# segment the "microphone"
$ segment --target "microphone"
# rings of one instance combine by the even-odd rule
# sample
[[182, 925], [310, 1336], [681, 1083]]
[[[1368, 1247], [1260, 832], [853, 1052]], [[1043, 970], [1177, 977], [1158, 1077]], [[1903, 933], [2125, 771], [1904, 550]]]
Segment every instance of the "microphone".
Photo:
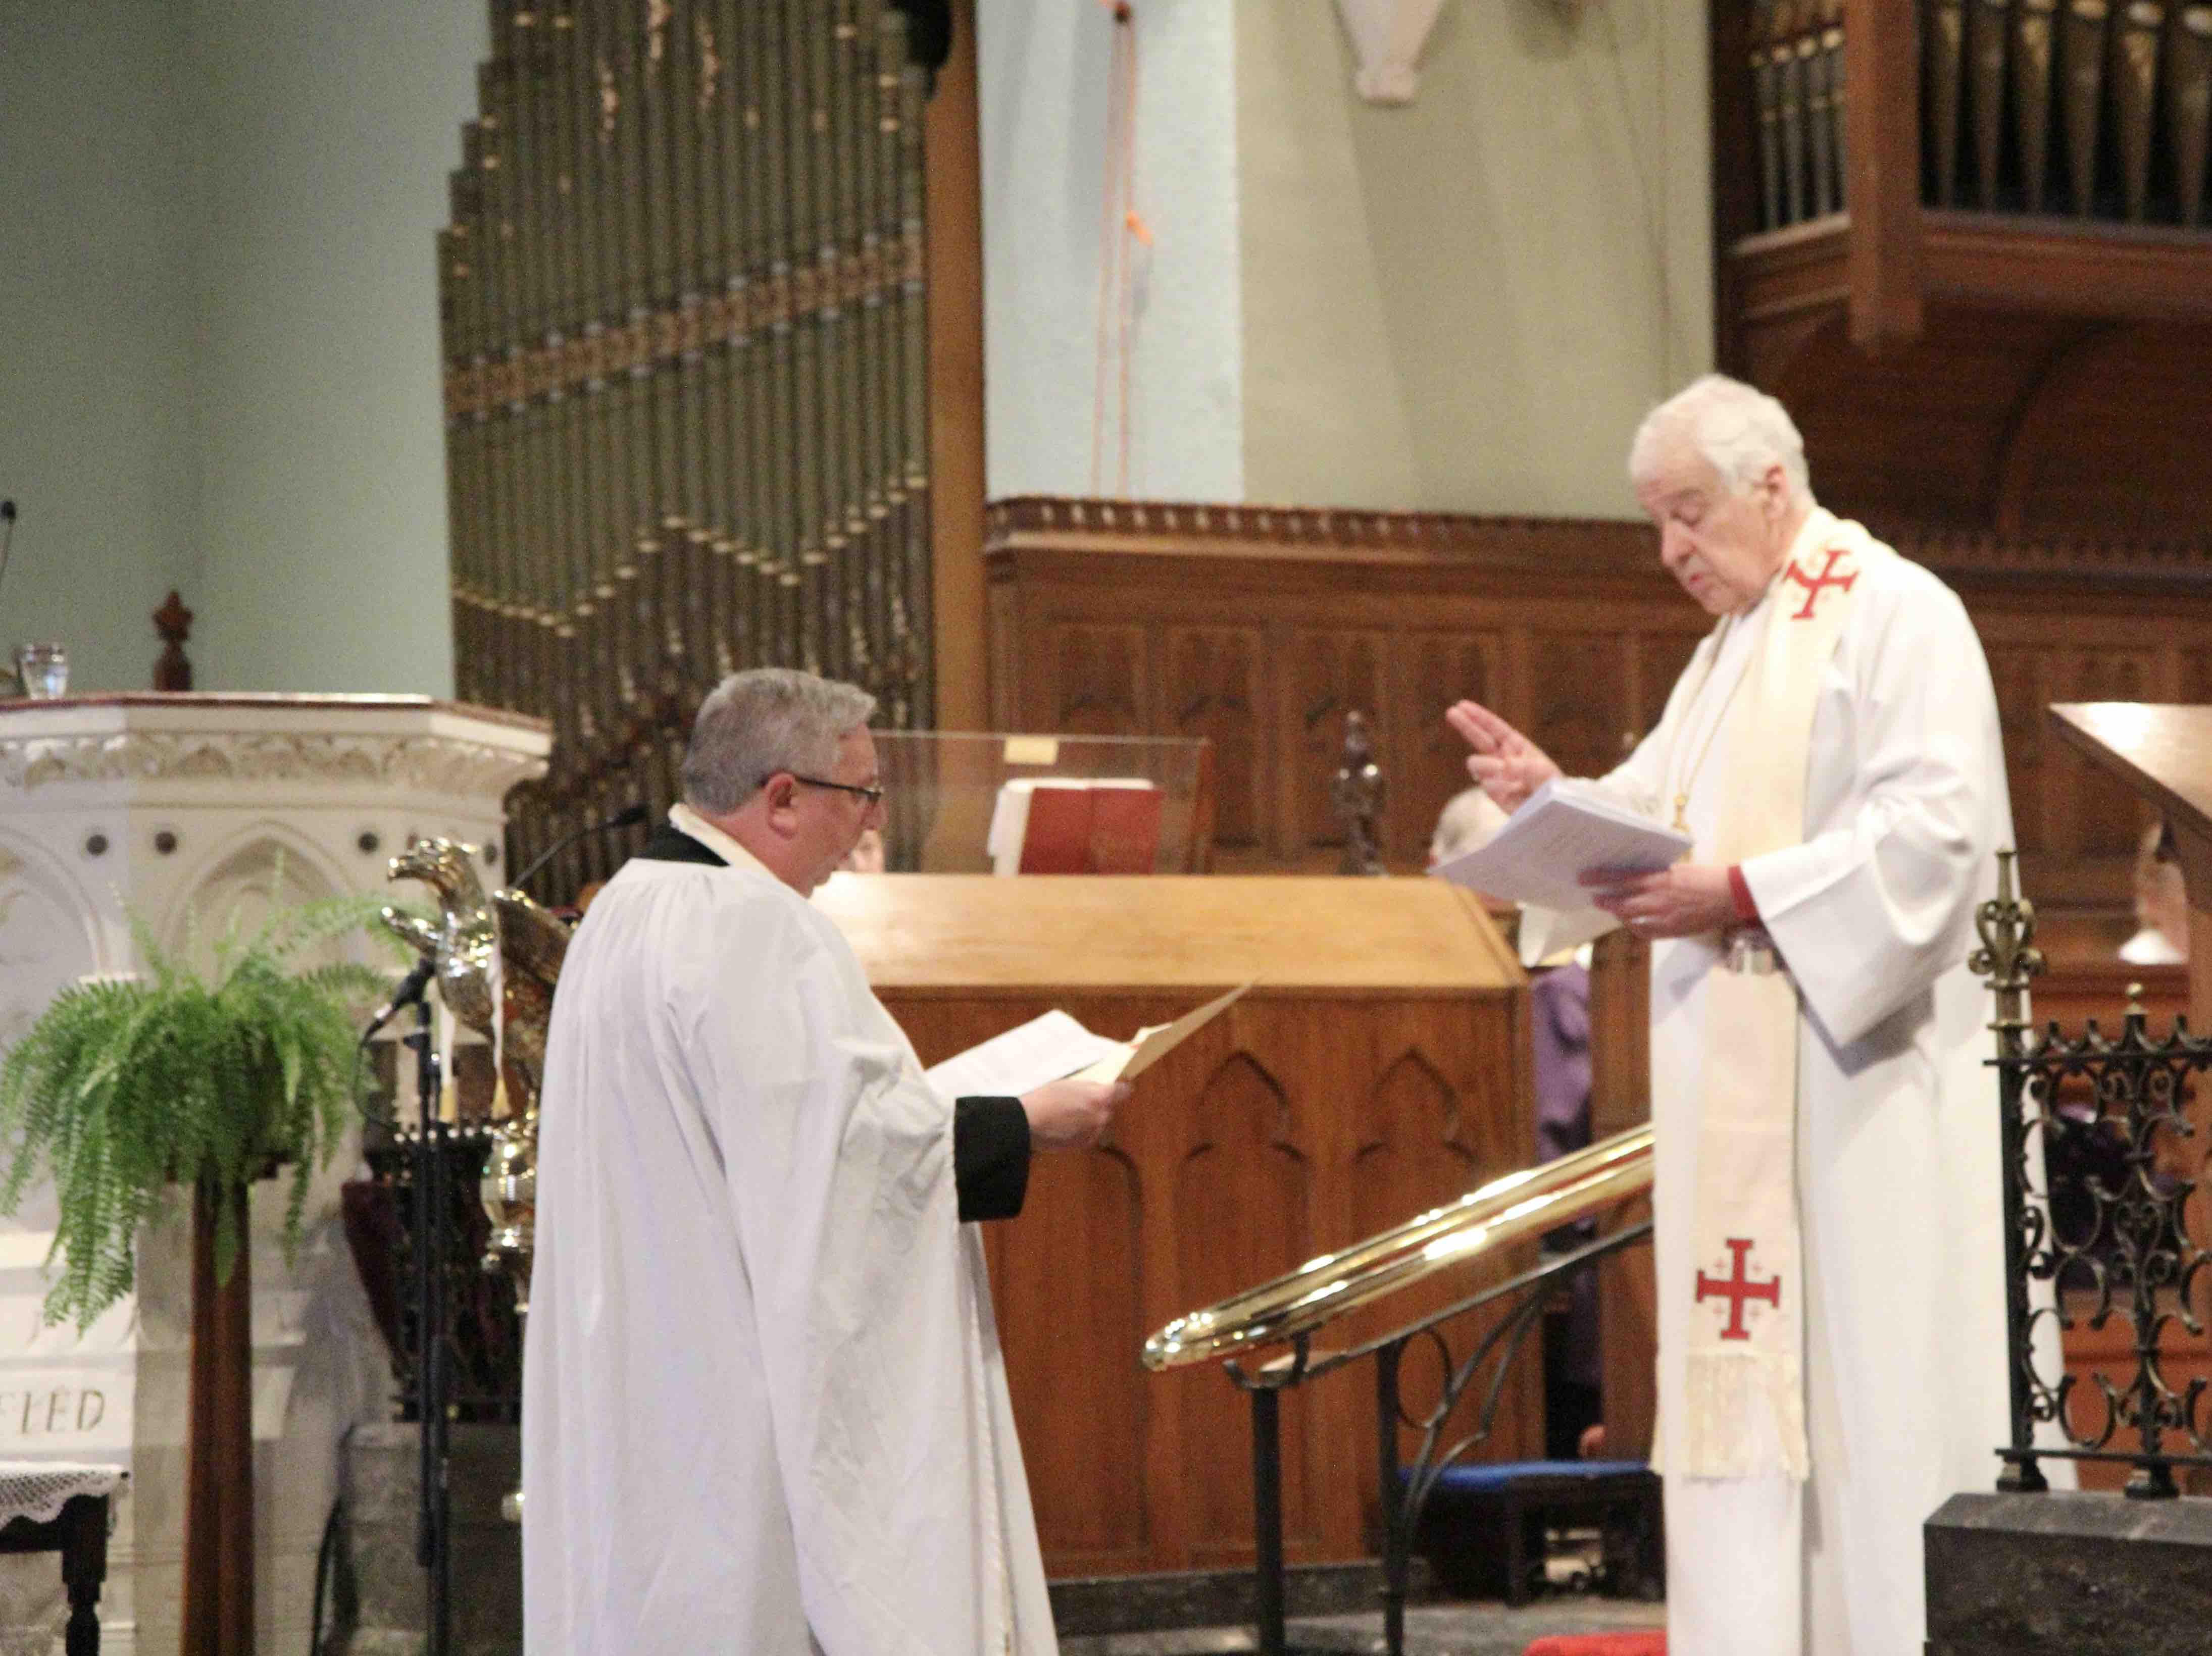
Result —
[[0, 500], [0, 579], [4, 579], [17, 515], [17, 508], [13, 499]]
[[518, 890], [552, 858], [577, 841], [591, 835], [630, 827], [646, 821], [650, 814], [646, 805], [636, 803], [606, 820], [579, 829], [557, 840], [530, 864], [512, 883]]
[[387, 1022], [402, 1010], [421, 998], [437, 968], [434, 956], [424, 956], [412, 968], [388, 1000], [377, 1010], [359, 1039], [363, 1046]]

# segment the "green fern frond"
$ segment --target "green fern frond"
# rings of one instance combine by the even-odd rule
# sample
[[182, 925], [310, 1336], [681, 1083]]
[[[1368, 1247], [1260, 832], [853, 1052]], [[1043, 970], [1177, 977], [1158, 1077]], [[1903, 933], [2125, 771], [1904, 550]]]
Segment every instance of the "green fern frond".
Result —
[[[133, 1288], [137, 1234], [169, 1183], [203, 1184], [220, 1197], [251, 1182], [275, 1159], [291, 1163], [283, 1246], [295, 1253], [310, 1179], [341, 1142], [352, 1109], [356, 1012], [386, 992], [385, 974], [354, 963], [294, 965], [304, 951], [350, 935], [372, 922], [378, 904], [364, 897], [277, 908], [247, 937], [233, 910], [209, 981], [193, 969], [201, 933], [198, 916], [187, 914], [182, 950], [164, 949], [137, 916], [131, 919], [145, 972], [136, 980], [83, 983], [64, 991], [0, 1062], [0, 1212], [13, 1212], [33, 1179], [52, 1181], [59, 1207], [46, 1317], [86, 1325]], [[217, 1273], [227, 1279], [240, 1245], [230, 1200], [216, 1201]]]

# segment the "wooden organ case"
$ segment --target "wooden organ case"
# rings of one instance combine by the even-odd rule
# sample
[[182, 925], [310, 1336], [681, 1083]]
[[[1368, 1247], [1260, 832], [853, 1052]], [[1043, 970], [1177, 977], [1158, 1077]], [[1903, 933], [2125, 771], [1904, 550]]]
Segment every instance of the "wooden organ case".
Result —
[[[647, 7], [595, 0], [491, 0], [492, 48], [451, 185], [452, 222], [439, 236], [458, 695], [471, 702], [544, 716], [556, 728], [552, 772], [515, 798], [508, 853], [525, 862], [564, 834], [641, 798], [660, 812], [677, 797], [681, 751], [697, 701], [726, 672], [762, 664], [796, 664], [860, 683], [879, 695], [888, 726], [927, 725], [933, 709], [921, 140], [921, 71], [908, 61], [904, 14], [884, 0], [676, 0]], [[546, 889], [561, 895], [609, 872], [635, 843], [592, 835], [550, 865]]]

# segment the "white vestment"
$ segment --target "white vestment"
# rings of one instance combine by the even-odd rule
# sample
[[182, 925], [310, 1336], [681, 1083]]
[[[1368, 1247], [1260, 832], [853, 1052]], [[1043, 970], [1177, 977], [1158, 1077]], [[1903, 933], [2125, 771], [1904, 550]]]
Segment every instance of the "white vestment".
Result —
[[719, 834], [693, 830], [733, 865], [631, 860], [596, 898], [568, 952], [553, 1010], [543, 1099], [533, 1290], [524, 1374], [525, 1645], [529, 1656], [963, 1656], [1057, 1650], [975, 1228], [957, 1222], [951, 1101], [935, 1092], [832, 921]]
[[[1964, 965], [1975, 943], [1973, 907], [1994, 890], [1994, 852], [2012, 843], [1996, 707], [1978, 639], [1957, 598], [1924, 568], [1887, 558], [1867, 566], [1815, 702], [1802, 843], [1746, 860], [1744, 879], [1801, 996], [1796, 1143], [1803, 1261], [1809, 1478], [1665, 1479], [1669, 1647], [1686, 1656], [1917, 1656], [1925, 1641], [1921, 1525], [1952, 1492], [1991, 1487], [2008, 1431], [1999, 1113], [1986, 993]], [[1694, 1299], [1696, 1273], [1726, 1277], [1731, 1261], [1690, 1257], [1708, 977], [1723, 968], [1716, 935], [1656, 943], [1650, 974], [1661, 1468], [1669, 1465], [1669, 1395], [1681, 1395], [1681, 1349], [1692, 1317], [1724, 1315], [1723, 1303]], [[1780, 579], [1752, 612], [1699, 646], [1657, 729], [1605, 783], [1654, 817], [1671, 822], [1679, 792], [1702, 861], [1732, 774], [1725, 711], [1761, 629], [1807, 599], [1802, 585]], [[1832, 531], [1835, 519], [1816, 510], [1804, 537]]]

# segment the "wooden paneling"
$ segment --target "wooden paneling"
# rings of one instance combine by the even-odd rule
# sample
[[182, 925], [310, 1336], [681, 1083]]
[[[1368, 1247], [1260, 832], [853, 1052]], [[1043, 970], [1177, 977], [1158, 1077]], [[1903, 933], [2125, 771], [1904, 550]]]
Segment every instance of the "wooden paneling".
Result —
[[1530, 680], [1524, 729], [1546, 731], [1542, 745], [1571, 775], [1598, 775], [1613, 767], [1623, 755], [1623, 737], [1630, 734], [1631, 711], [1628, 686], [1633, 658], [1623, 651], [1618, 633], [1545, 630], [1529, 639]]
[[[1463, 749], [1441, 724], [1442, 709], [1462, 695], [1490, 701], [1573, 770], [1604, 771], [1656, 721], [1674, 679], [1710, 622], [1658, 567], [1649, 529], [1632, 524], [1020, 500], [994, 507], [988, 561], [995, 617], [994, 704], [1002, 725], [1176, 734], [1217, 723], [1217, 785], [1237, 827], [1218, 837], [1224, 870], [1334, 870], [1341, 832], [1328, 801], [1347, 710], [1370, 713], [1388, 784], [1382, 839], [1394, 869], [1418, 871], [1441, 804], [1467, 783]], [[2155, 553], [1904, 531], [1873, 525], [1954, 586], [1983, 636], [2002, 719], [2016, 827], [2029, 893], [2047, 907], [2124, 908], [2138, 809], [2049, 743], [2041, 708], [2057, 700], [2212, 695], [2212, 559], [2173, 548]]]
[[1097, 736], [1148, 734], [1155, 717], [1149, 686], [1147, 633], [1135, 627], [1077, 624], [1059, 629], [1050, 642], [1052, 674], [1042, 700], [1046, 716], [1034, 726], [1056, 732]]
[[951, 56], [939, 70], [925, 115], [924, 213], [926, 235], [935, 728], [972, 731], [984, 727], [987, 703], [981, 552], [985, 495], [984, 390], [981, 169], [974, 0], [953, 0]]
[[1487, 703], [1501, 693], [1504, 634], [1421, 632], [1398, 641], [1388, 655], [1392, 673], [1384, 722], [1392, 738], [1381, 760], [1398, 799], [1382, 850], [1401, 865], [1425, 858], [1435, 822], [1450, 798], [1468, 785], [1465, 744], [1437, 718], [1437, 710], [1465, 697]]
[[1155, 727], [1176, 737], [1208, 738], [1214, 745], [1217, 779], [1235, 778], [1233, 788], [1216, 787], [1215, 845], [1240, 848], [1257, 846], [1273, 756], [1262, 728], [1267, 703], [1264, 665], [1268, 653], [1261, 632], [1255, 628], [1167, 627], [1163, 633], [1162, 704], [1156, 717]]
[[[1249, 1404], [1214, 1365], [1153, 1375], [1137, 1362], [1144, 1338], [1173, 1317], [1258, 1283], [1530, 1162], [1532, 1137], [1524, 982], [1508, 949], [1467, 894], [1427, 881], [1181, 877], [997, 880], [977, 877], [842, 877], [818, 893], [925, 1063], [935, 1062], [1056, 1005], [1110, 1036], [1170, 1020], [1222, 986], [1262, 977], [1244, 998], [1149, 1072], [1097, 1149], [1038, 1156], [1022, 1216], [983, 1228], [1010, 1387], [1048, 1570], [1060, 1575], [1244, 1566], [1252, 1559]], [[1371, 1368], [1361, 1365], [1291, 1392], [1282, 1413], [1286, 1546], [1301, 1562], [1368, 1556], [1376, 1497]], [[1541, 1381], [1532, 1351], [1507, 1386], [1493, 1458], [1522, 1457], [1541, 1449]], [[1379, 1331], [1442, 1301], [1407, 1295], [1323, 1331], [1325, 1345]], [[1422, 1290], [1449, 1298], [1481, 1279], [1465, 1271]]]

